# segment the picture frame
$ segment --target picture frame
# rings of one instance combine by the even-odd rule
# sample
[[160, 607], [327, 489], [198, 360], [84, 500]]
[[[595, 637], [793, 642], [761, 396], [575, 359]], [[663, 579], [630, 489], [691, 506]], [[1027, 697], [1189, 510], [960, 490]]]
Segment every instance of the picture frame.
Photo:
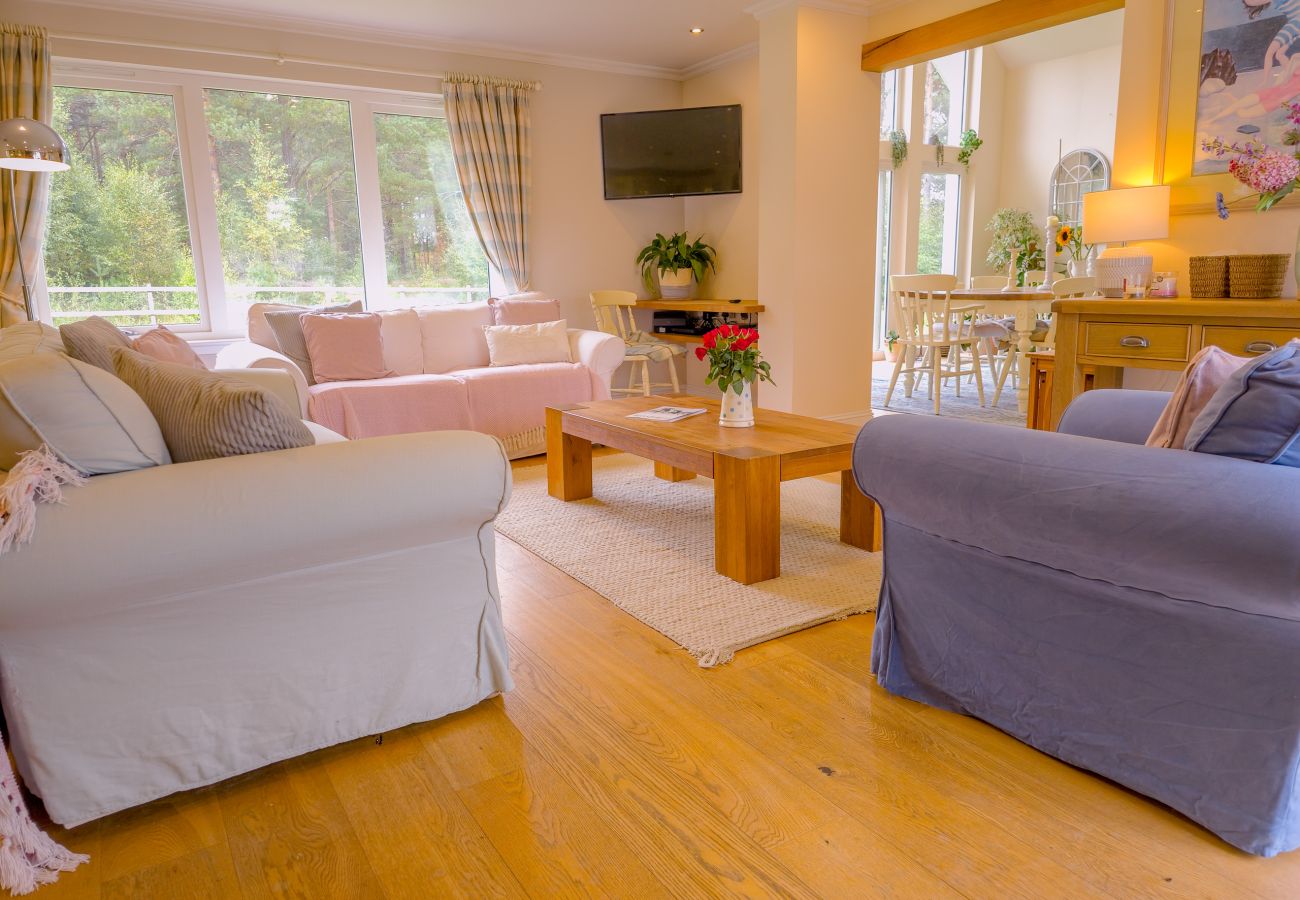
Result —
[[[1241, 0], [1171, 0], [1164, 40], [1164, 76], [1157, 147], [1160, 157], [1157, 170], [1161, 182], [1171, 187], [1171, 215], [1215, 213], [1217, 194], [1221, 193], [1229, 203], [1252, 192], [1226, 172], [1198, 173], [1197, 151], [1201, 140], [1211, 137], [1242, 141], [1256, 136], [1231, 130], [1231, 124], [1245, 121], [1240, 116], [1226, 116], [1218, 129], [1214, 123], [1219, 112], [1235, 105], [1243, 106], [1263, 74], [1259, 69], [1259, 43], [1267, 49], [1268, 29], [1277, 27], [1276, 17], [1259, 21], [1241, 14], [1246, 24], [1222, 31], [1242, 30], [1245, 41], [1254, 40], [1248, 51], [1241, 48], [1243, 72], [1237, 83], [1222, 87], [1212, 83], [1205, 93], [1212, 94], [1217, 87], [1223, 96], [1206, 103], [1198, 121], [1198, 107], [1202, 100], [1202, 64], [1205, 17], [1213, 12], [1242, 10]], [[1246, 121], [1246, 128], [1255, 127], [1260, 140], [1276, 144], [1276, 110], [1255, 126]], [[1292, 206], [1300, 202], [1294, 194], [1279, 205]], [[1203, 159], [1198, 168], [1207, 168]]]

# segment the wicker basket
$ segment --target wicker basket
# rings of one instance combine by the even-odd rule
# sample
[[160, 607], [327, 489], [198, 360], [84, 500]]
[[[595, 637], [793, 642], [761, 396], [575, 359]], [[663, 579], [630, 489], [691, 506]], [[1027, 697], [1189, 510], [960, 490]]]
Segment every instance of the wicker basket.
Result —
[[1229, 297], [1236, 299], [1261, 298], [1272, 298], [1280, 296], [1291, 257], [1286, 254], [1260, 254], [1256, 255], [1233, 255], [1228, 257]]
[[1190, 287], [1191, 296], [1195, 298], [1220, 298], [1229, 296], [1228, 289], [1228, 256], [1192, 256], [1189, 261]]

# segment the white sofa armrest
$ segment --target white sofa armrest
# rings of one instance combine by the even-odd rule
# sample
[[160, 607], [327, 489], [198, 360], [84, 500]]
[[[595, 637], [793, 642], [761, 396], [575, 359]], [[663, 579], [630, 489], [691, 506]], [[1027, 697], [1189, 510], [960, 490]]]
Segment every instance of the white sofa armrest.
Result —
[[183, 598], [198, 584], [209, 588], [249, 583], [355, 559], [480, 536], [504, 507], [510, 494], [511, 470], [498, 440], [475, 432], [447, 431], [391, 436], [157, 467], [91, 478], [84, 486], [65, 488], [65, 503], [39, 506], [34, 540], [0, 557], [0, 576], [5, 602], [0, 608], [0, 632], [82, 619]]
[[592, 330], [568, 329], [572, 360], [588, 368], [592, 376], [593, 399], [609, 399], [613, 374], [625, 360], [625, 343], [615, 336]]
[[262, 388], [282, 400], [297, 417], [305, 416], [306, 397], [300, 392], [297, 381], [290, 372], [277, 368], [239, 368], [235, 369], [213, 369], [214, 372], [239, 378]]
[[215, 369], [223, 370], [244, 369], [278, 369], [287, 372], [293, 377], [299, 400], [300, 416], [306, 417], [308, 386], [305, 374], [291, 359], [280, 353], [249, 341], [239, 341], [226, 346], [217, 353]]

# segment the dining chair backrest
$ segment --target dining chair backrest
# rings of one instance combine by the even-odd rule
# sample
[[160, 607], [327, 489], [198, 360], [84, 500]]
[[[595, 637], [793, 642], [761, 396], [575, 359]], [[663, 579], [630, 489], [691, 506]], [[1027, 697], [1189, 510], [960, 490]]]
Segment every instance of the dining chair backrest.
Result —
[[631, 310], [637, 304], [637, 295], [631, 291], [615, 290], [596, 290], [589, 294], [598, 329], [603, 332], [618, 337], [626, 342], [636, 329]]
[[1006, 276], [1002, 275], [977, 275], [970, 278], [970, 288], [978, 290], [997, 290], [1006, 286], [1007, 280]]
[[1092, 276], [1078, 276], [1055, 280], [1050, 288], [1056, 298], [1080, 298], [1096, 295], [1096, 278]]
[[891, 288], [898, 316], [900, 340], [941, 341], [953, 340], [961, 336], [964, 330], [962, 315], [954, 313], [950, 292], [958, 286], [954, 275], [891, 275]]

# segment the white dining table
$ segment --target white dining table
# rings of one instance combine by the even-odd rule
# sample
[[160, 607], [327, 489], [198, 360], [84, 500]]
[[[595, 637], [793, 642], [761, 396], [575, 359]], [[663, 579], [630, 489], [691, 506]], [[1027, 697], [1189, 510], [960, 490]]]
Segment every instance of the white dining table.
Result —
[[1030, 353], [1038, 349], [1054, 349], [1054, 335], [1050, 329], [1046, 340], [1034, 343], [1031, 338], [1040, 317], [1050, 314], [1055, 295], [1040, 288], [1006, 291], [982, 289], [957, 289], [950, 292], [952, 299], [961, 303], [982, 306], [982, 313], [995, 316], [1015, 317], [1011, 337], [1019, 352], [1018, 366], [1017, 404], [1020, 412], [1028, 412]]

